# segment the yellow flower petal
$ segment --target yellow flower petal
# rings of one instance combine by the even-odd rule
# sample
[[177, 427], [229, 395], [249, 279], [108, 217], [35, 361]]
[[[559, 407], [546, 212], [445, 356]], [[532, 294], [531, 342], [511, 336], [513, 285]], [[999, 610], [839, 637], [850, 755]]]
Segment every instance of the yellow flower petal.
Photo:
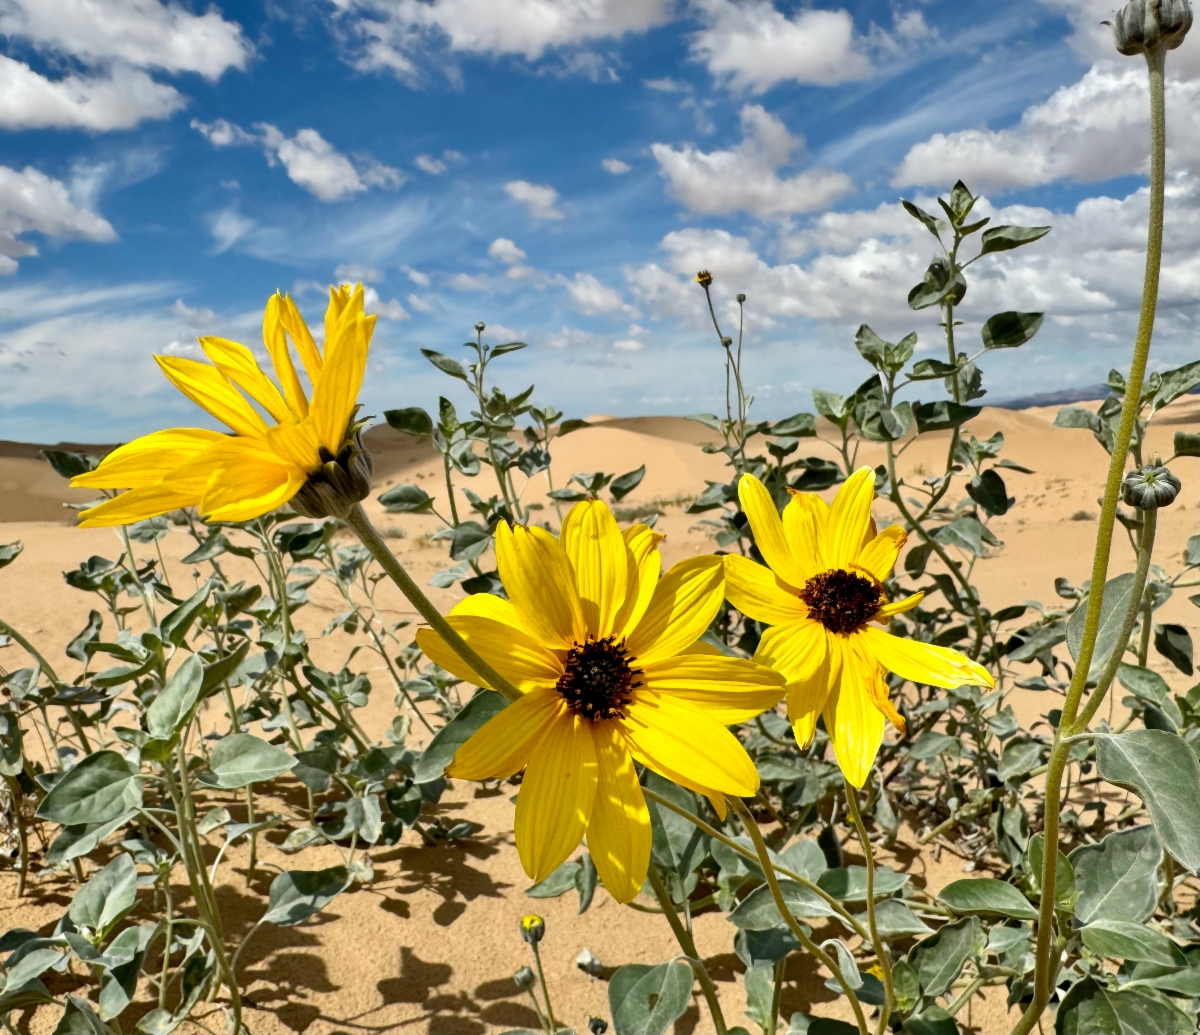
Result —
[[792, 553], [785, 537], [784, 527], [774, 500], [764, 484], [751, 474], [743, 474], [738, 483], [739, 499], [751, 526], [756, 544], [765, 561], [780, 579], [798, 592], [807, 580], [807, 575]]
[[843, 660], [843, 645], [839, 638], [831, 635], [821, 628], [824, 637], [815, 669], [802, 681], [788, 682], [786, 703], [788, 715], [797, 742], [802, 748], [810, 744], [815, 734], [817, 719], [841, 677]]
[[[562, 661], [534, 639], [513, 626], [488, 618], [465, 615], [452, 615], [446, 619], [451, 627], [487, 662], [524, 692], [554, 687], [563, 671]], [[417, 631], [416, 640], [423, 652], [444, 669], [477, 686], [489, 686], [445, 642], [432, 628], [424, 627]]]
[[456, 752], [445, 773], [449, 777], [468, 780], [506, 779], [522, 769], [539, 743], [548, 724], [560, 716], [566, 707], [560, 695], [553, 691], [544, 689], [530, 692], [507, 706], [475, 732]]
[[156, 361], [167, 377], [183, 394], [240, 435], [255, 438], [264, 437], [267, 426], [263, 419], [220, 371], [206, 363], [175, 356], [154, 356]]
[[370, 316], [340, 327], [335, 335], [326, 341], [323, 367], [314, 388], [311, 413], [318, 439], [331, 454], [336, 455], [344, 440], [363, 380], [375, 317]]
[[840, 681], [829, 695], [823, 710], [826, 726], [840, 767], [847, 780], [860, 789], [866, 782], [882, 741], [886, 722], [869, 689], [870, 681], [878, 681], [880, 677], [876, 669], [852, 651], [845, 651]]
[[874, 496], [874, 471], [869, 467], [862, 467], [855, 471], [840, 488], [831, 507], [827, 535], [822, 544], [823, 559], [829, 567], [847, 568], [857, 559], [865, 546], [873, 537], [871, 506]]
[[232, 462], [214, 474], [200, 501], [199, 508], [201, 515], [210, 520], [231, 522], [252, 520], [285, 504], [300, 490], [306, 479], [306, 473], [280, 463], [263, 463], [253, 459]]
[[883, 582], [891, 575], [897, 559], [907, 540], [908, 534], [901, 526], [893, 525], [886, 528], [871, 540], [867, 544], [860, 552], [855, 562], [857, 566], [866, 570], [878, 581]]
[[739, 658], [701, 654], [682, 654], [645, 666], [642, 678], [646, 690], [659, 692], [695, 704], [712, 720], [724, 726], [744, 722], [775, 706], [786, 691], [783, 677], [776, 671]]
[[725, 594], [730, 603], [746, 616], [769, 625], [775, 625], [795, 622], [808, 617], [808, 609], [798, 597], [794, 588], [786, 584], [770, 569], [746, 557], [733, 554], [724, 556]]
[[95, 470], [74, 477], [70, 483], [72, 488], [149, 488], [179, 467], [192, 461], [212, 445], [227, 438], [223, 434], [203, 429], [180, 428], [166, 430], [143, 436], [117, 448], [106, 456]]
[[323, 359], [303, 318], [291, 297], [285, 294], [279, 308], [279, 319], [295, 347], [307, 374], [311, 385], [315, 386], [323, 369]]
[[544, 730], [526, 768], [516, 806], [514, 830], [519, 855], [526, 874], [536, 882], [547, 878], [579, 845], [592, 815], [599, 775], [592, 723], [564, 709]]
[[789, 490], [792, 497], [783, 510], [782, 519], [785, 535], [790, 552], [806, 579], [826, 569], [828, 565], [822, 560], [821, 543], [825, 536], [830, 510], [829, 506], [818, 494]]
[[536, 526], [510, 528], [506, 521], [500, 521], [495, 531], [495, 549], [500, 577], [523, 625], [537, 641], [549, 647], [567, 649], [586, 640], [586, 630], [570, 562], [559, 540], [546, 530]]
[[643, 617], [627, 640], [628, 649], [640, 666], [673, 656], [700, 638], [720, 610], [724, 592], [724, 577], [721, 559], [711, 554], [684, 560], [673, 566], [658, 583]]
[[614, 633], [619, 636], [628, 636], [640, 621], [652, 597], [661, 572], [662, 557], [656, 546], [666, 537], [639, 523], [624, 530], [622, 536], [628, 548], [627, 561], [629, 565], [625, 600], [614, 619]]
[[283, 460], [298, 468], [311, 473], [321, 465], [319, 445], [311, 419], [307, 418], [299, 423], [288, 423], [268, 428], [266, 436], [267, 442], [272, 451]]
[[221, 372], [260, 405], [279, 423], [290, 422], [301, 416], [292, 413], [276, 385], [262, 372], [249, 349], [238, 343], [217, 337], [201, 337], [199, 342], [206, 355]]
[[594, 805], [586, 833], [589, 853], [606, 888], [617, 902], [624, 903], [633, 900], [641, 890], [648, 869], [652, 838], [650, 818], [631, 754], [615, 722], [605, 721], [593, 725], [599, 774]]
[[886, 625], [890, 618], [915, 608], [923, 600], [924, 590], [896, 601], [881, 606], [875, 616], [874, 620], [879, 621]]
[[127, 491], [114, 498], [82, 512], [79, 528], [106, 527], [127, 524], [157, 516], [173, 510], [196, 505], [200, 498], [180, 493], [160, 483]]
[[454, 605], [450, 612], [450, 616], [470, 616], [490, 619], [515, 628], [528, 635], [521, 625], [515, 609], [510, 601], [490, 593], [476, 593], [468, 596]]
[[990, 687], [994, 685], [992, 677], [986, 668], [953, 649], [897, 637], [868, 625], [851, 635], [862, 638], [864, 651], [884, 668], [916, 683], [922, 683], [949, 689], [969, 684]]
[[[297, 374], [290, 352], [283, 315], [285, 303], [283, 297], [277, 292], [268, 301], [264, 312], [263, 329], [263, 340], [271, 360], [285, 400], [295, 419], [302, 419], [308, 416], [309, 409], [307, 397]], [[303, 321], [296, 312], [296, 317], [303, 327]], [[318, 371], [321, 358], [317, 355]], [[303, 334], [308, 335], [306, 326]]]
[[671, 695], [639, 689], [626, 709], [626, 717], [619, 721], [635, 755], [644, 764], [670, 778], [667, 771], [677, 774], [697, 786], [743, 797], [755, 794], [759, 785], [759, 776], [754, 764], [737, 738], [727, 729], [694, 704]]
[[630, 566], [630, 554], [616, 521], [608, 507], [601, 501], [581, 501], [572, 507], [562, 525], [560, 539], [572, 566], [587, 631], [596, 639], [605, 638], [613, 633], [615, 618], [625, 602]]
[[790, 683], [811, 679], [824, 663], [829, 652], [827, 632], [820, 623], [810, 619], [805, 619], [798, 622], [771, 627], [762, 635], [754, 657], [754, 662], [776, 669]]

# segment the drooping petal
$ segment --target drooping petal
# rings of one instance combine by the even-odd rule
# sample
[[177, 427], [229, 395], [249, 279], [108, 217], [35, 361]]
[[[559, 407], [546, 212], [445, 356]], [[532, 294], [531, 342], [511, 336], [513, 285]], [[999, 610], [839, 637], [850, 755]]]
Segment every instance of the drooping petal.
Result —
[[725, 594], [730, 603], [743, 614], [757, 621], [770, 625], [792, 623], [808, 617], [808, 609], [798, 597], [794, 588], [786, 584], [769, 568], [741, 555], [731, 554], [723, 557], [725, 573]]
[[572, 566], [587, 631], [598, 640], [613, 634], [615, 617], [625, 603], [630, 567], [630, 554], [620, 529], [609, 508], [601, 501], [582, 501], [574, 505], [562, 523], [560, 539]]
[[775, 669], [781, 673], [789, 683], [810, 679], [824, 664], [829, 651], [827, 631], [820, 623], [810, 619], [806, 619], [789, 624], [771, 627], [762, 635], [754, 657], [755, 662]]
[[672, 695], [639, 689], [626, 709], [626, 717], [619, 721], [636, 757], [651, 769], [672, 771], [700, 787], [744, 797], [755, 794], [759, 785], [758, 772], [743, 746], [731, 732], [695, 704]]
[[119, 447], [107, 455], [96, 469], [74, 477], [70, 483], [72, 488], [97, 488], [118, 489], [149, 488], [179, 467], [189, 463], [211, 446], [227, 437], [221, 433], [202, 429], [181, 428], [164, 430], [141, 437]]
[[695, 704], [712, 720], [723, 725], [731, 725], [746, 721], [775, 706], [786, 691], [783, 677], [776, 671], [743, 659], [710, 654], [682, 654], [645, 666], [642, 677], [644, 688]]
[[82, 512], [79, 528], [107, 527], [131, 523], [164, 514], [174, 510], [198, 504], [199, 497], [179, 493], [163, 483], [127, 490], [114, 498]]
[[[264, 312], [263, 331], [263, 340], [271, 360], [285, 400], [295, 419], [302, 419], [308, 415], [308, 400], [293, 363], [288, 343], [284, 314], [286, 304], [284, 298], [277, 292], [268, 301]], [[295, 317], [303, 327], [303, 321], [296, 312]], [[317, 354], [317, 369], [319, 373], [320, 358]], [[303, 333], [308, 336], [306, 325]]]
[[156, 361], [167, 378], [185, 395], [239, 435], [260, 438], [265, 434], [267, 425], [260, 415], [221, 372], [209, 364], [177, 356], [154, 356]]
[[829, 566], [822, 559], [821, 544], [826, 533], [830, 509], [828, 505], [818, 494], [789, 490], [792, 497], [783, 510], [782, 519], [785, 535], [791, 553], [806, 580]]
[[511, 528], [502, 520], [495, 531], [495, 549], [500, 577], [524, 628], [538, 641], [548, 647], [566, 649], [586, 639], [586, 628], [570, 562], [559, 540], [546, 530], [536, 526]]
[[846, 568], [858, 558], [865, 545], [873, 538], [871, 507], [874, 497], [875, 471], [867, 466], [855, 471], [840, 488], [831, 507], [826, 536], [821, 546], [824, 561], [831, 567]]
[[238, 343], [218, 337], [201, 337], [199, 342], [206, 355], [221, 372], [260, 405], [279, 423], [289, 422], [296, 419], [275, 384], [262, 372], [249, 349]]
[[622, 536], [628, 548], [627, 555], [628, 572], [626, 598], [614, 619], [614, 633], [619, 636], [628, 636], [640, 621], [652, 597], [661, 572], [662, 557], [656, 546], [666, 537], [639, 523], [624, 530]]
[[886, 720], [873, 699], [870, 683], [880, 679], [880, 673], [871, 664], [864, 664], [855, 651], [846, 651], [843, 656], [843, 667], [840, 680], [829, 696], [823, 709], [826, 726], [840, 767], [847, 780], [860, 789], [866, 782], [882, 741]]
[[739, 499], [750, 523], [756, 544], [765, 561], [780, 579], [797, 591], [803, 587], [807, 579], [804, 569], [798, 564], [790, 549], [785, 536], [784, 527], [774, 500], [764, 484], [751, 474], [743, 474], [738, 483]]
[[200, 514], [211, 521], [247, 521], [267, 513], [286, 503], [300, 490], [306, 479], [306, 473], [293, 467], [277, 463], [263, 463], [253, 457], [233, 461], [215, 473], [208, 484], [199, 505]]
[[855, 560], [857, 566], [868, 571], [878, 582], [883, 582], [891, 575], [897, 559], [907, 540], [908, 534], [900, 525], [893, 525], [886, 528], [867, 543]]
[[456, 752], [445, 774], [449, 777], [468, 780], [505, 779], [520, 771], [528, 762], [532, 753], [540, 742], [547, 725], [560, 716], [566, 708], [561, 696], [552, 690], [536, 690], [511, 703], [477, 730]]
[[700, 638], [720, 609], [724, 593], [724, 571], [721, 558], [713, 555], [702, 555], [681, 561], [672, 567], [657, 584], [643, 617], [627, 640], [628, 648], [640, 667], [673, 656]]
[[[562, 674], [563, 666], [558, 657], [543, 647], [534, 639], [513, 626], [489, 618], [452, 614], [446, 621], [482, 658], [523, 692], [552, 688]], [[416, 634], [417, 643], [428, 657], [449, 672], [477, 686], [489, 686], [432, 628], [422, 627]]]
[[924, 597], [924, 590], [881, 606], [873, 619], [886, 625], [891, 617], [908, 611], [916, 607]]
[[514, 830], [519, 855], [526, 874], [535, 881], [541, 881], [561, 865], [580, 843], [593, 812], [599, 774], [591, 721], [580, 717], [565, 708], [546, 727], [528, 762], [517, 801]]
[[649, 865], [652, 837], [650, 818], [631, 754], [614, 720], [593, 723], [599, 775], [592, 814], [586, 832], [589, 853], [606, 888], [616, 901], [624, 903], [635, 898], [643, 885]]
[[310, 382], [314, 387], [319, 379], [323, 366], [323, 359], [303, 318], [291, 297], [285, 294], [280, 307], [279, 318], [297, 351]]
[[318, 439], [330, 453], [336, 455], [345, 437], [362, 384], [375, 317], [362, 317], [348, 326], [342, 326], [332, 338], [326, 340], [323, 369], [314, 387], [311, 413]]
[[802, 680], [789, 683], [787, 689], [787, 711], [797, 743], [802, 747], [808, 746], [815, 734], [817, 720], [841, 677], [842, 672], [844, 643], [841, 638], [828, 633], [822, 628], [825, 639], [818, 666], [809, 676]]
[[897, 637], [875, 627], [866, 626], [851, 635], [862, 638], [864, 650], [884, 668], [914, 682], [927, 684], [949, 689], [969, 684], [991, 687], [995, 684], [987, 669], [953, 649]]

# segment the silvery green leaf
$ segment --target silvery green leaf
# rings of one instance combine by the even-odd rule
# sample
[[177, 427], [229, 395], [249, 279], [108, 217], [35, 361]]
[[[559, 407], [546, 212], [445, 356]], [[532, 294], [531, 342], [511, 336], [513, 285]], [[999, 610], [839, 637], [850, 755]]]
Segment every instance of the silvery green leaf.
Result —
[[[1135, 587], [1135, 575], [1130, 571], [1105, 582], [1099, 625], [1088, 675], [1089, 686], [1095, 684], [1114, 651], [1123, 651], [1126, 644], [1118, 643], [1130, 602], [1130, 597]], [[1078, 607], [1068, 620], [1066, 639], [1072, 658], [1077, 660], [1083, 640], [1088, 607], [1086, 602]]]
[[1075, 905], [1075, 917], [1082, 925], [1098, 919], [1115, 919], [1141, 923], [1153, 914], [1158, 898], [1158, 868], [1162, 861], [1162, 848], [1152, 826], [1147, 825], [1109, 833], [1097, 844], [1083, 846], [1070, 853], [1069, 858], [1073, 868], [1079, 896]]
[[981, 255], [1013, 249], [1037, 240], [1049, 233], [1051, 227], [1026, 227], [1010, 225], [1001, 225], [983, 231]]
[[419, 784], [430, 782], [442, 777], [445, 769], [452, 761], [455, 753], [462, 744], [482, 726], [507, 706], [508, 702], [502, 695], [490, 690], [479, 690], [454, 718], [437, 732], [414, 767], [414, 781]]
[[268, 781], [292, 769], [297, 759], [286, 751], [248, 733], [235, 733], [221, 739], [211, 753], [210, 772], [200, 774], [199, 779], [208, 785], [228, 789], [242, 788], [256, 782]]
[[343, 865], [317, 871], [292, 871], [279, 874], [272, 882], [269, 894], [269, 908], [262, 920], [281, 926], [293, 926], [317, 913], [335, 899], [350, 884], [350, 874]]
[[1013, 919], [1037, 919], [1037, 911], [1014, 885], [991, 877], [978, 877], [958, 880], [949, 884], [938, 893], [938, 899], [957, 915], [998, 915]]
[[1059, 1005], [1055, 1018], [1055, 1031], [1061, 1035], [1130, 1035], [1144, 1033], [1159, 1035], [1190, 1035], [1195, 1029], [1195, 1018], [1177, 1007], [1169, 998], [1147, 989], [1115, 990], [1088, 977], [1072, 986]]
[[694, 976], [691, 966], [686, 963], [675, 961], [654, 966], [631, 964], [618, 968], [609, 982], [608, 997], [615, 1035], [663, 1035], [669, 1025], [682, 1015], [691, 999]]
[[133, 908], [136, 902], [137, 888], [137, 871], [133, 860], [126, 854], [122, 853], [93, 875], [73, 898], [68, 915], [77, 926], [86, 927], [98, 932], [105, 932]]
[[943, 995], [951, 987], [967, 960], [981, 948], [984, 942], [982, 930], [978, 918], [973, 916], [944, 925], [935, 934], [918, 942], [908, 954], [907, 960], [917, 973], [923, 994], [932, 997]]
[[66, 826], [109, 822], [132, 808], [140, 806], [142, 799], [142, 781], [138, 772], [120, 755], [113, 751], [100, 751], [87, 756], [58, 781], [37, 810], [38, 817]]
[[1113, 959], [1182, 968], [1188, 965], [1187, 959], [1177, 945], [1162, 933], [1144, 925], [1124, 921], [1100, 919], [1084, 927], [1080, 933], [1083, 943], [1091, 953]]

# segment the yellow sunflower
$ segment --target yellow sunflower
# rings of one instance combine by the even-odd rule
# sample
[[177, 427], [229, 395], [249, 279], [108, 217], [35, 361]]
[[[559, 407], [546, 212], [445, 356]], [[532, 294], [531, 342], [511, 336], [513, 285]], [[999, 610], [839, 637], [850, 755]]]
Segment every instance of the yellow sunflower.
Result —
[[[777, 704], [785, 690], [781, 675], [747, 660], [726, 657], [698, 641], [721, 608], [724, 580], [721, 559], [711, 555], [686, 559], [660, 577], [659, 535], [640, 523], [622, 532], [604, 502], [578, 502], [564, 519], [560, 539], [540, 527], [498, 525], [495, 538], [498, 569], [509, 600], [490, 594], [472, 595], [455, 606], [447, 621], [479, 655], [521, 690], [523, 696], [485, 724], [458, 751], [446, 775], [471, 780], [508, 778], [525, 768], [515, 812], [515, 838], [525, 872], [542, 881], [568, 857], [586, 834], [589, 851], [608, 890], [620, 902], [637, 896], [647, 873], [651, 844], [650, 820], [634, 763], [640, 763], [681, 785], [708, 795], [723, 817], [725, 794], [748, 796], [758, 791], [759, 779], [754, 763], [726, 725], [742, 722]], [[487, 686], [430, 628], [417, 632], [417, 643], [432, 660], [474, 685]]]
[[[319, 511], [330, 496], [329, 485], [344, 488], [353, 480], [365, 496], [369, 488], [369, 465], [352, 425], [375, 318], [363, 313], [363, 289], [332, 288], [326, 316], [324, 349], [320, 351], [292, 299], [276, 294], [267, 303], [262, 329], [279, 386], [263, 373], [248, 347], [222, 338], [205, 337], [198, 340], [211, 364], [177, 356], [155, 356], [164, 374], [181, 392], [233, 431], [233, 435], [197, 428], [168, 429], [141, 437], [111, 452], [95, 470], [73, 478], [71, 487], [128, 490], [83, 513], [83, 527], [125, 524], [195, 505], [204, 517], [220, 521], [248, 521], [291, 501], [311, 481], [307, 511]], [[314, 390], [310, 404], [292, 360], [289, 337]], [[256, 403], [275, 423], [269, 424], [251, 402]]]
[[726, 596], [744, 615], [770, 626], [763, 635], [754, 660], [778, 669], [788, 680], [787, 707], [797, 741], [802, 747], [810, 743], [821, 713], [845, 778], [859, 788], [864, 785], [881, 743], [887, 719], [904, 733], [903, 719], [888, 700], [887, 671], [917, 682], [951, 689], [965, 684], [994, 685], [988, 670], [955, 650], [893, 636], [884, 630], [892, 617], [918, 605], [921, 593], [890, 603], [882, 589], [908, 536], [899, 525], [878, 533], [870, 511], [874, 495], [874, 472], [864, 466], [847, 479], [830, 507], [817, 494], [794, 492], [781, 517], [763, 482], [748, 474], [739, 479], [739, 498], [767, 567], [740, 555], [725, 556]]

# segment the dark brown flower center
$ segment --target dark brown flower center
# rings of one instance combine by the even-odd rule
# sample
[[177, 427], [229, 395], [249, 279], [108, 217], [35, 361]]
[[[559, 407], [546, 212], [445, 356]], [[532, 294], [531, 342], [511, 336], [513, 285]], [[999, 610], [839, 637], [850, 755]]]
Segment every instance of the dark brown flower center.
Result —
[[808, 607], [812, 616], [831, 632], [846, 634], [862, 627], [876, 614], [883, 594], [877, 584], [867, 577], [842, 569], [834, 569], [819, 574], [809, 579], [801, 592], [800, 597]]
[[578, 643], [568, 650], [564, 663], [564, 670], [555, 687], [576, 714], [591, 720], [625, 718], [624, 707], [630, 703], [633, 691], [641, 685], [641, 670], [632, 667], [624, 640], [610, 637]]

